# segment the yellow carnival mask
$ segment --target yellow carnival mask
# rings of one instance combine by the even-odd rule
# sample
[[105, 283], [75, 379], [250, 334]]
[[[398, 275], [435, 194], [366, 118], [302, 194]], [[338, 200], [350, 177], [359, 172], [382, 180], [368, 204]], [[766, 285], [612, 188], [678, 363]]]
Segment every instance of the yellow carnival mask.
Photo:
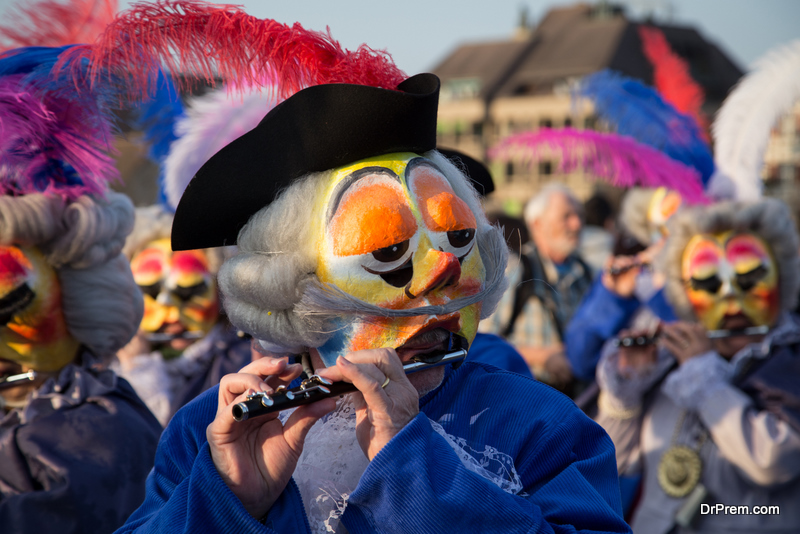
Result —
[[151, 333], [162, 332], [168, 329], [171, 334], [178, 338], [186, 332], [197, 332], [208, 333], [217, 321], [219, 314], [219, 304], [215, 278], [210, 272], [208, 259], [202, 250], [195, 250], [172, 252], [169, 238], [152, 241], [147, 247], [132, 258], [131, 267], [135, 281], [144, 294], [144, 315], [140, 326], [141, 330]]
[[[445, 304], [457, 298], [474, 295], [483, 288], [486, 275], [475, 238], [477, 224], [475, 215], [464, 201], [457, 197], [447, 180], [431, 161], [412, 153], [397, 153], [365, 160], [334, 170], [322, 211], [326, 220], [320, 231], [320, 250], [317, 274], [320, 281], [332, 284], [363, 301], [389, 309], [411, 309], [423, 306]], [[326, 365], [332, 365], [338, 355], [355, 350], [383, 347], [396, 348], [403, 359], [437, 349], [452, 332], [461, 335], [471, 343], [476, 333], [481, 309], [480, 302], [443, 316], [373, 317], [368, 321], [343, 323], [333, 337], [318, 351]]]
[[61, 306], [61, 289], [55, 272], [37, 249], [2, 245], [0, 249], [0, 357], [16, 362], [28, 369], [47, 372], [59, 370], [75, 359], [80, 344], [68, 333]]
[[689, 242], [682, 256], [682, 277], [687, 288], [687, 296], [698, 318], [708, 330], [731, 328], [727, 323], [733, 318], [739, 318], [736, 328], [751, 326], [772, 326], [780, 312], [779, 275], [773, 255], [764, 241], [752, 234], [741, 234], [726, 233], [715, 235], [696, 235]]

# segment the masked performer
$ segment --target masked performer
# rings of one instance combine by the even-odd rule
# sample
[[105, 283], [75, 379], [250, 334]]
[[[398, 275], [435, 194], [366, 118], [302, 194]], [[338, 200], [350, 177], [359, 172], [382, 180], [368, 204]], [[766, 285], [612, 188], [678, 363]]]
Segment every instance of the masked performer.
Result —
[[[618, 241], [614, 256], [608, 261], [605, 268], [582, 301], [566, 330], [570, 342], [565, 349], [575, 377], [591, 383], [595, 377], [595, 370], [604, 343], [616, 337], [621, 329], [634, 325], [640, 329], [655, 328], [659, 320], [672, 321], [677, 319], [663, 291], [664, 277], [652, 268], [654, 258], [664, 245], [666, 221], [675, 213], [681, 203], [681, 196], [663, 187], [654, 189], [646, 188], [633, 188], [626, 193], [621, 206], [620, 222], [623, 232]], [[636, 245], [625, 245], [631, 240], [635, 241]]]
[[[682, 321], [662, 325], [658, 345], [623, 347], [603, 355], [597, 370], [601, 389], [598, 419], [614, 438], [621, 476], [643, 473], [642, 495], [631, 524], [636, 533], [686, 532], [796, 532], [800, 525], [800, 515], [792, 504], [800, 498], [800, 422], [798, 404], [800, 323], [789, 311], [795, 306], [798, 290], [798, 236], [786, 206], [774, 199], [753, 203], [726, 203], [678, 212], [671, 222], [663, 267], [669, 299]], [[720, 503], [731, 506], [779, 506], [780, 516], [708, 514], [708, 507]]]
[[127, 383], [102, 368], [119, 348], [129, 341], [142, 317], [142, 301], [125, 258], [120, 252], [133, 223], [133, 207], [127, 197], [107, 191], [107, 182], [117, 174], [108, 150], [113, 133], [101, 83], [75, 94], [73, 82], [51, 77], [51, 68], [64, 49], [33, 48], [12, 50], [0, 56], [0, 140], [3, 146], [0, 155], [0, 306], [2, 317], [0, 329], [0, 395], [5, 414], [0, 424], [0, 529], [4, 532], [108, 532], [121, 525], [144, 498], [144, 481], [151, 467], [161, 429], [156, 420]]
[[311, 86], [292, 92], [253, 129], [222, 149], [202, 167], [183, 194], [172, 227], [174, 251], [237, 244], [239, 253], [222, 265], [218, 278], [229, 320], [277, 353], [309, 354], [304, 365], [334, 383], [351, 382], [360, 392], [303, 406], [279, 419], [277, 412], [236, 422], [231, 410], [250, 393], [262, 391], [286, 400], [276, 389], [299, 375], [302, 366], [273, 358], [260, 358], [179, 410], [164, 432], [145, 503], [131, 517], [122, 531], [299, 532], [561, 531], [625, 532], [611, 443], [601, 430], [566, 398], [529, 378], [468, 361], [455, 370], [444, 365], [406, 377], [402, 364], [414, 359], [429, 360], [459, 341], [471, 342], [481, 317], [491, 313], [502, 293], [507, 252], [500, 230], [488, 224], [472, 184], [458, 168], [435, 150], [439, 81], [433, 74], [406, 78], [383, 55], [365, 48], [346, 54], [328, 36], [249, 17], [237, 9], [182, 2], [177, 14], [166, 4], [139, 6], [101, 39], [104, 50], [85, 49], [93, 65], [131, 49], [141, 58], [157, 43], [182, 43], [182, 54], [160, 56], [167, 61], [226, 53], [215, 71], [232, 76], [290, 76], [292, 69], [314, 67], [293, 79]]
[[173, 216], [160, 204], [144, 208], [137, 208], [134, 230], [128, 238], [123, 253], [130, 258], [134, 279], [142, 292], [144, 300], [144, 315], [136, 336], [119, 353], [110, 368], [128, 380], [164, 427], [178, 408], [219, 381], [226, 374], [237, 371], [251, 361], [250, 339], [233, 327], [221, 312], [215, 275], [223, 259], [223, 249], [216, 249], [173, 252], [169, 241]]

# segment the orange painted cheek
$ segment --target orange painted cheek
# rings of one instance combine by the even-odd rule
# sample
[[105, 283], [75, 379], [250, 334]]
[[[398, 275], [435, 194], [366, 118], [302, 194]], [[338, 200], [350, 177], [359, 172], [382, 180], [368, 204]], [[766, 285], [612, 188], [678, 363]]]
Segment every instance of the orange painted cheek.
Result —
[[167, 307], [163, 306], [148, 295], [144, 295], [144, 313], [142, 321], [140, 325], [140, 329], [149, 332], [155, 332], [163, 325], [167, 317], [168, 311]]
[[416, 233], [416, 221], [400, 189], [384, 183], [374, 183], [361, 186], [349, 193], [338, 207], [329, 227], [332, 236], [334, 253], [341, 256], [348, 256], [369, 253], [409, 239]]

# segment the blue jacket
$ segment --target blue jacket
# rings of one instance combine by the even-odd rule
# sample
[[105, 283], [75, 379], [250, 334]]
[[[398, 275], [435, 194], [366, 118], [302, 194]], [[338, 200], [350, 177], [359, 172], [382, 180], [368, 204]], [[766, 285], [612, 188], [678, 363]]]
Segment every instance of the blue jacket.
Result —
[[[622, 518], [614, 448], [606, 433], [579, 410], [568, 398], [535, 380], [479, 363], [467, 362], [454, 371], [448, 369], [442, 385], [420, 400], [421, 413], [387, 444], [369, 464], [346, 507], [341, 520], [351, 534], [379, 532], [389, 533], [454, 532], [504, 533], [565, 532], [631, 532]], [[219, 533], [310, 532], [298, 486], [291, 480], [262, 525], [251, 516], [223, 482], [213, 464], [206, 439], [206, 427], [213, 420], [217, 407], [217, 386], [205, 392], [177, 413], [162, 436], [154, 468], [148, 479], [146, 500], [119, 532]], [[515, 495], [466, 467], [446, 438], [434, 430], [434, 420], [449, 434], [464, 439], [468, 450], [483, 452], [495, 449], [512, 459], [523, 489]]]
[[498, 335], [479, 332], [470, 346], [466, 361], [480, 362], [495, 366], [501, 369], [511, 371], [528, 377], [533, 378], [530, 368], [519, 352], [507, 341]]
[[663, 289], [659, 290], [646, 302], [641, 302], [635, 297], [622, 297], [606, 289], [599, 277], [584, 298], [567, 327], [565, 337], [565, 348], [574, 376], [582, 380], [589, 381], [594, 380], [596, 367], [600, 357], [602, 348], [606, 341], [617, 336], [619, 331], [628, 326], [634, 315], [642, 306], [646, 306], [663, 321], [671, 322], [677, 319], [671, 306], [666, 299]]

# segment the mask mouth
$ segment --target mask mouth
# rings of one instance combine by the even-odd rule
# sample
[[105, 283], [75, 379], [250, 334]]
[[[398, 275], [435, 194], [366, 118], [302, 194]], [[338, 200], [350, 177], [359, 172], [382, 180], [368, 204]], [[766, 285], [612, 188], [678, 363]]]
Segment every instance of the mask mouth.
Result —
[[429, 362], [441, 359], [451, 346], [451, 339], [452, 333], [445, 328], [438, 326], [432, 329], [422, 332], [416, 334], [410, 338], [402, 345], [395, 350], [403, 363], [411, 361], [420, 361]]
[[755, 326], [754, 322], [747, 316], [741, 313], [730, 315], [725, 315], [719, 323], [719, 329], [735, 331], [742, 330]]

